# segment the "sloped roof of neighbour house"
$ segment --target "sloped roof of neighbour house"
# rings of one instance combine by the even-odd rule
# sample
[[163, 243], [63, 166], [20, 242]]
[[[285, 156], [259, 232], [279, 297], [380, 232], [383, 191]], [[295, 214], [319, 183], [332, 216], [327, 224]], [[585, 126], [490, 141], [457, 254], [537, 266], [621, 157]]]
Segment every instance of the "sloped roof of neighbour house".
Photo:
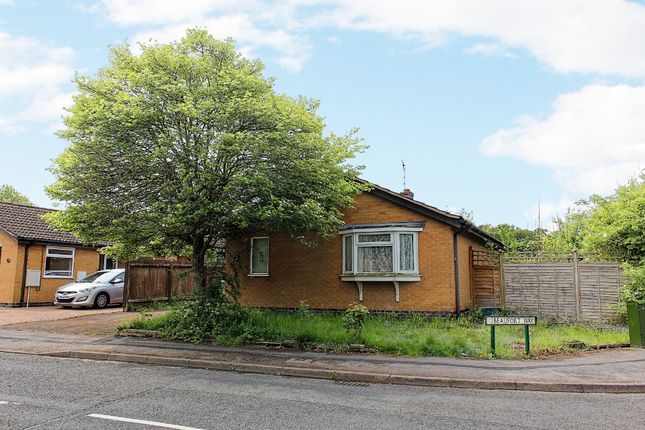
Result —
[[497, 249], [504, 250], [505, 246], [502, 242], [482, 230], [470, 221], [461, 216], [442, 210], [419, 201], [404, 196], [399, 193], [367, 181], [362, 179], [357, 178], [358, 182], [369, 185], [372, 188], [368, 191], [372, 194], [421, 214], [449, 225], [463, 232], [469, 233], [484, 242], [492, 244]]
[[52, 228], [47, 222], [42, 219], [42, 216], [56, 210], [46, 208], [9, 203], [0, 202], [0, 229], [4, 231], [18, 240], [43, 243], [62, 244], [81, 246], [87, 246], [70, 233], [59, 231]]

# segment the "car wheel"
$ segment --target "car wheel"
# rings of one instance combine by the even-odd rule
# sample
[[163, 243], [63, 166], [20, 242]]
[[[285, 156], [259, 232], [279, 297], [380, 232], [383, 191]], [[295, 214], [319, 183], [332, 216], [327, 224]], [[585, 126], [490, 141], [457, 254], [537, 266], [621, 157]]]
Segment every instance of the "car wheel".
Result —
[[94, 303], [94, 307], [100, 309], [105, 308], [109, 302], [109, 296], [105, 293], [99, 293], [95, 299]]

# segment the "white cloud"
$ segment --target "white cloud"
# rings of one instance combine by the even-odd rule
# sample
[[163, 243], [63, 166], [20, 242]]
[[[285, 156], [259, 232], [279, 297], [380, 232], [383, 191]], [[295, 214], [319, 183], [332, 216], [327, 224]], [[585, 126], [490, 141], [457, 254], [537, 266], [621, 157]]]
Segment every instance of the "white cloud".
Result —
[[250, 16], [245, 14], [226, 15], [199, 21], [168, 25], [154, 30], [136, 34], [133, 39], [134, 42], [146, 42], [150, 40], [154, 40], [162, 43], [177, 40], [184, 36], [187, 28], [196, 27], [204, 27], [214, 36], [221, 39], [228, 37], [234, 38], [240, 45], [245, 55], [251, 55], [254, 49], [265, 47], [273, 49], [278, 55], [276, 61], [284, 67], [293, 71], [299, 71], [310, 56], [310, 44], [307, 38], [295, 35], [282, 29], [268, 30], [256, 26]]
[[[272, 33], [278, 31], [288, 32], [294, 38], [302, 39], [308, 30], [325, 27], [385, 33], [394, 37], [416, 40], [428, 49], [437, 46], [455, 35], [490, 40], [492, 43], [477, 43], [466, 51], [481, 54], [503, 53], [500, 48], [523, 49], [557, 72], [585, 72], [645, 78], [645, 5], [625, 0], [545, 0], [538, 2], [523, 2], [512, 0], [453, 0], [445, 2], [421, 0], [290, 0], [283, 1], [235, 0], [212, 1], [206, 0], [102, 0], [101, 5], [109, 20], [120, 25], [135, 26], [147, 25], [151, 31], [160, 32], [159, 26], [198, 24], [210, 19], [245, 15], [256, 31]], [[289, 55], [281, 63], [296, 70], [309, 55], [310, 47], [304, 47], [301, 55]], [[282, 49], [294, 50], [295, 46], [285, 44]]]
[[645, 163], [645, 86], [609, 85], [589, 85], [576, 92], [564, 94], [558, 97], [553, 106], [553, 112], [545, 118], [526, 116], [517, 118], [513, 127], [500, 130], [482, 140], [481, 149], [487, 155], [512, 156], [553, 170], [555, 178], [572, 191], [588, 193], [608, 193], [619, 183], [623, 183]]
[[478, 54], [486, 56], [500, 56], [508, 58], [516, 57], [506, 49], [507, 48], [502, 45], [494, 43], [478, 43], [472, 45], [465, 50], [466, 53], [474, 54]]
[[0, 133], [17, 133], [23, 130], [28, 123], [51, 122], [58, 119], [63, 113], [62, 107], [70, 103], [71, 95], [66, 89], [74, 72], [71, 63], [74, 52], [70, 47], [58, 47], [50, 43], [31, 38], [16, 36], [6, 33], [0, 33], [0, 106], [4, 106], [0, 111]]
[[524, 2], [512, 0], [483, 1], [475, 0], [453, 0], [446, 2], [415, 0], [400, 0], [395, 2], [388, 0], [337, 0], [338, 7], [327, 14], [325, 21], [341, 27], [381, 32], [401, 37], [414, 37], [425, 43], [444, 39], [453, 34], [472, 37], [485, 37], [499, 42], [504, 46], [522, 48], [555, 70], [561, 72], [591, 72], [642, 77], [645, 73], [645, 6], [633, 2], [617, 0], [545, 0], [538, 2]]

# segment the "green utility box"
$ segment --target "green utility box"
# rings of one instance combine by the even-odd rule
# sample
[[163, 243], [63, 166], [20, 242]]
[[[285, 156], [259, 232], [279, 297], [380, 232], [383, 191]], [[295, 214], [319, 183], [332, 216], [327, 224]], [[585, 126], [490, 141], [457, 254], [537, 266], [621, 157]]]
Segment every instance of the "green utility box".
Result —
[[645, 304], [629, 303], [627, 305], [627, 315], [631, 348], [632, 347], [639, 348], [645, 348]]

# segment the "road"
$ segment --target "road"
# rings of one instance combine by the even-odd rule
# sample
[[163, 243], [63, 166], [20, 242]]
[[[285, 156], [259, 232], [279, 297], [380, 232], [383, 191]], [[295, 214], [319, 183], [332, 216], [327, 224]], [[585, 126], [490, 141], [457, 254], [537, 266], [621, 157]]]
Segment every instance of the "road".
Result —
[[196, 429], [334, 429], [338, 428], [375, 429], [505, 429], [509, 428], [626, 429], [645, 429], [645, 395], [578, 394], [445, 389], [381, 385], [347, 385], [331, 381], [153, 366], [0, 353], [0, 429], [125, 429], [140, 430], [164, 428], [191, 430]]

